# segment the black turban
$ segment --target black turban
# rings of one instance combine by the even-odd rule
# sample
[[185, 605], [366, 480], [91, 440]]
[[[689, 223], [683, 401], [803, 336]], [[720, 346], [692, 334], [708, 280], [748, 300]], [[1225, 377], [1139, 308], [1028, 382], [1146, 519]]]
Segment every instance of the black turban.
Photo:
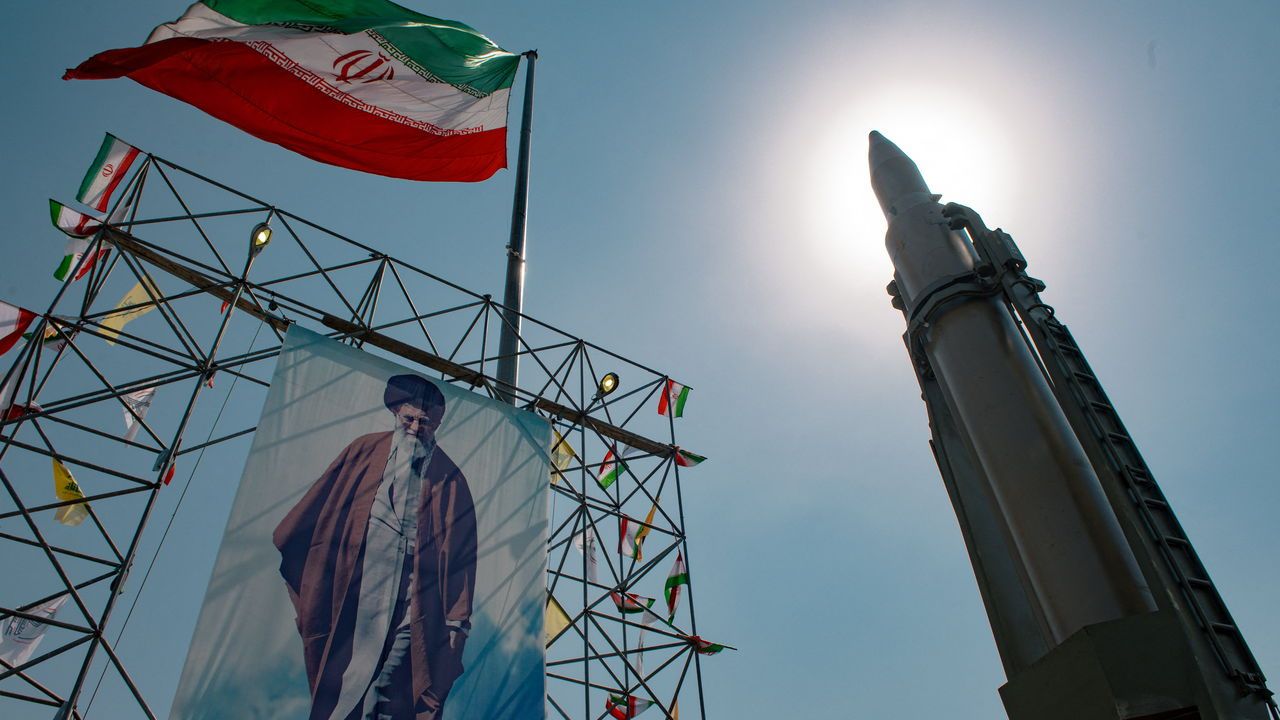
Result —
[[423, 409], [431, 419], [433, 425], [438, 425], [444, 413], [445, 401], [441, 392], [433, 383], [417, 375], [406, 374], [393, 376], [388, 380], [384, 394], [384, 405], [394, 413], [401, 404], [410, 403]]

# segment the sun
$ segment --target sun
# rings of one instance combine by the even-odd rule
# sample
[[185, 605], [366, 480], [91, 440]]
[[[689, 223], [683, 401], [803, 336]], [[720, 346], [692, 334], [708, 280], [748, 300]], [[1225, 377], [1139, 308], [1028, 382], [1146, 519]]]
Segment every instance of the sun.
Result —
[[1004, 118], [976, 101], [955, 98], [955, 90], [941, 85], [934, 87], [896, 88], [868, 94], [864, 93], [835, 114], [823, 133], [813, 138], [806, 174], [810, 189], [805, 198], [807, 233], [819, 254], [851, 275], [873, 275], [877, 281], [885, 281], [893, 274], [883, 243], [886, 224], [870, 186], [867, 160], [868, 132], [876, 129], [895, 143], [915, 161], [933, 192], [945, 195], [943, 202], [954, 201], [979, 208], [1007, 207], [1014, 181]]

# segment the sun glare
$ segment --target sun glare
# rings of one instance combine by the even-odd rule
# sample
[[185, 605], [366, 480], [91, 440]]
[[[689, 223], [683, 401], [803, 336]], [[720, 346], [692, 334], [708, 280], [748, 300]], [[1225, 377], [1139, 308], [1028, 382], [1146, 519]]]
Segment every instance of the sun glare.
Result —
[[974, 102], [957, 101], [954, 90], [940, 86], [863, 94], [833, 119], [825, 136], [815, 138], [808, 175], [812, 183], [808, 209], [809, 231], [819, 253], [846, 273], [857, 276], [873, 275], [876, 281], [887, 280], [893, 273], [883, 245], [886, 224], [870, 186], [867, 159], [867, 134], [877, 129], [915, 160], [931, 190], [944, 195], [944, 201], [957, 201], [979, 209], [1006, 206], [1013, 179], [1001, 116]]

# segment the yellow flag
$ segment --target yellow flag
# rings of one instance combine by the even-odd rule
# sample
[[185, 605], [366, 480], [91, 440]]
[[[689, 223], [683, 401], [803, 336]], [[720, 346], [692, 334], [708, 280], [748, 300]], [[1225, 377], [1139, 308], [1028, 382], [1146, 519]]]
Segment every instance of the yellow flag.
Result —
[[[53, 458], [53, 476], [56, 496], [59, 501], [65, 501], [83, 499], [85, 496], [77, 482], [69, 471], [59, 460]], [[80, 525], [88, 515], [88, 508], [86, 502], [64, 506], [58, 509], [55, 514], [55, 519], [64, 525], [75, 526]]]
[[548, 646], [561, 632], [571, 624], [571, 620], [567, 613], [556, 599], [548, 592], [545, 622], [545, 641]]
[[129, 322], [149, 312], [154, 309], [153, 298], [159, 298], [161, 293], [148, 278], [144, 278], [125, 294], [116, 305], [117, 309], [141, 305], [145, 305], [113, 313], [101, 320], [102, 332], [107, 338], [107, 342], [114, 345], [121, 329]]
[[553, 441], [550, 455], [552, 460], [551, 483], [556, 485], [563, 476], [562, 474], [578, 456], [568, 442], [557, 430], [553, 428]]

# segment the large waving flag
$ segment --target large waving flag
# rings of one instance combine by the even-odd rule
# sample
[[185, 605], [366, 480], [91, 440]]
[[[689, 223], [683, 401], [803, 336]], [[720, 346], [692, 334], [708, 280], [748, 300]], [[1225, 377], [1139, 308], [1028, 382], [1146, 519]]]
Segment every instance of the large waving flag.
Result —
[[386, 0], [347, 0], [319, 3], [309, 0], [204, 0], [191, 6], [179, 20], [156, 27], [143, 46], [101, 52], [65, 74], [64, 79], [127, 78], [193, 105], [256, 136], [322, 162], [371, 173], [416, 180], [481, 181], [506, 165], [506, 123], [508, 99], [520, 58], [464, 24], [421, 15]]

